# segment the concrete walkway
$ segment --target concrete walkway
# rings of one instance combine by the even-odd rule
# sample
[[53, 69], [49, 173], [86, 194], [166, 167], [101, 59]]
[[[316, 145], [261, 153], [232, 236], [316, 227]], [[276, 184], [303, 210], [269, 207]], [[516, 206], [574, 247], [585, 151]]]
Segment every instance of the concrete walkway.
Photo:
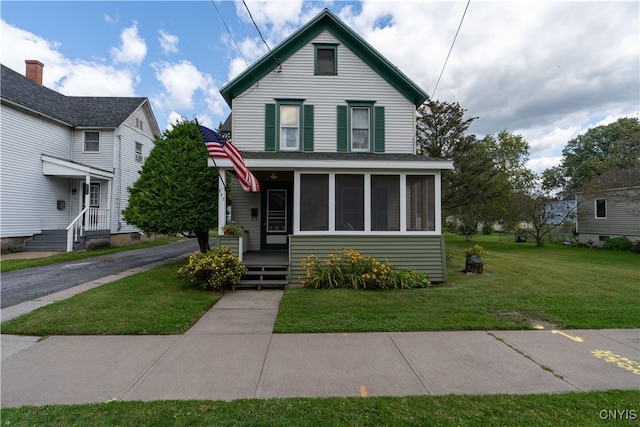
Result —
[[[483, 394], [507, 393], [512, 394], [551, 393], [617, 389], [640, 390], [640, 330], [495, 331], [384, 333], [272, 334], [283, 291], [239, 291], [225, 294], [186, 334], [179, 336], [55, 336], [46, 338], [2, 336], [1, 406], [92, 403], [113, 400], [152, 400], [175, 399], [230, 400], [244, 398], [404, 395]], [[86, 290], [87, 285], [67, 291], [66, 296]], [[20, 311], [25, 313], [30, 308], [23, 304]], [[103, 279], [101, 285], [115, 278]]]

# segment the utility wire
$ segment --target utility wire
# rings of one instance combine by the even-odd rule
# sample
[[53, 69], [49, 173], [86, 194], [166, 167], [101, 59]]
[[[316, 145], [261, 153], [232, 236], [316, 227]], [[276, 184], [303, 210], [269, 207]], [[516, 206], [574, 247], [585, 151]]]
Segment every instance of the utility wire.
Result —
[[452, 43], [448, 53], [437, 81], [432, 93], [431, 98], [433, 98], [442, 76], [452, 50], [455, 43], [462, 24], [466, 14], [468, 8], [470, 3], [470, 0], [468, 0], [464, 11], [459, 24]]
[[274, 55], [266, 41], [263, 36], [252, 15], [246, 2], [243, 0], [243, 3], [248, 13], [250, 18], [258, 32], [259, 35], [262, 40], [267, 48], [269, 52], [273, 57], [278, 66], [278, 67], [282, 68], [281, 64], [277, 57]]
[[216, 10], [220, 18], [231, 38], [237, 50], [238, 50], [240, 54], [248, 69], [249, 65], [248, 62], [244, 56], [230, 30], [216, 5], [214, 0], [210, 0]]

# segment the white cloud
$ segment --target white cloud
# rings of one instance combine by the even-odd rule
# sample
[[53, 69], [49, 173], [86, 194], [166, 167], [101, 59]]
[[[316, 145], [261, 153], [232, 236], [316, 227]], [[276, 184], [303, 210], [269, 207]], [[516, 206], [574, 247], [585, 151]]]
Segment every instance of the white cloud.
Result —
[[135, 96], [135, 89], [134, 85], [137, 81], [137, 76], [132, 71], [124, 69], [118, 69], [111, 66], [85, 62], [75, 62], [67, 71], [65, 76], [61, 81], [56, 90], [63, 94], [77, 96]]
[[156, 77], [163, 87], [163, 92], [154, 97], [154, 104], [160, 109], [170, 109], [174, 111], [194, 109], [195, 97], [200, 95], [202, 101], [210, 113], [222, 116], [224, 101], [213, 78], [209, 75], [198, 70], [196, 66], [189, 61], [184, 60], [176, 63], [163, 62], [153, 64]]
[[123, 30], [120, 36], [121, 42], [121, 46], [117, 48], [112, 48], [111, 53], [113, 58], [116, 63], [120, 63], [138, 65], [143, 61], [147, 53], [147, 47], [145, 41], [139, 36], [137, 24], [135, 21], [132, 26]]
[[161, 47], [164, 53], [178, 53], [178, 48], [179, 39], [177, 36], [169, 34], [162, 30], [159, 30], [159, 36], [160, 34], [159, 40]]
[[25, 67], [24, 63], [25, 59], [36, 59], [44, 64], [43, 85], [68, 96], [135, 96], [135, 85], [138, 81], [138, 75], [132, 70], [119, 68], [101, 63], [78, 60], [73, 61], [67, 58], [58, 50], [62, 47], [59, 43], [46, 40], [32, 33], [14, 27], [2, 20], [1, 62], [8, 67], [19, 73], [24, 73]]

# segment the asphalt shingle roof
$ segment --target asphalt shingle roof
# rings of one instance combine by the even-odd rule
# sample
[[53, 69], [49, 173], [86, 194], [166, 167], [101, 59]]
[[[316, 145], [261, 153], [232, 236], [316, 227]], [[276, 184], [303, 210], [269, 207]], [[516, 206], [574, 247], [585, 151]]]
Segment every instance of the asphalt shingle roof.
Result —
[[141, 97], [84, 97], [66, 96], [38, 84], [1, 64], [1, 73], [0, 94], [2, 99], [76, 127], [94, 127], [115, 128], [122, 124], [147, 98]]

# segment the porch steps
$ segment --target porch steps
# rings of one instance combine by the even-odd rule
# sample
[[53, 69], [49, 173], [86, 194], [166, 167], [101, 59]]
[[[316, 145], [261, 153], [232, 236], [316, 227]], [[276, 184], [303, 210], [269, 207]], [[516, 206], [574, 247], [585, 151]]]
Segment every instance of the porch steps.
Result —
[[285, 289], [288, 284], [288, 278], [289, 274], [288, 269], [288, 265], [244, 265], [247, 267], [247, 271], [241, 278], [238, 284], [234, 285], [231, 290], [250, 289], [255, 289], [259, 290], [266, 289]]
[[66, 252], [67, 231], [63, 229], [55, 229], [53, 230], [42, 230], [41, 234], [34, 235], [32, 240], [27, 241], [22, 250], [29, 252], [42, 251], [55, 251]]

